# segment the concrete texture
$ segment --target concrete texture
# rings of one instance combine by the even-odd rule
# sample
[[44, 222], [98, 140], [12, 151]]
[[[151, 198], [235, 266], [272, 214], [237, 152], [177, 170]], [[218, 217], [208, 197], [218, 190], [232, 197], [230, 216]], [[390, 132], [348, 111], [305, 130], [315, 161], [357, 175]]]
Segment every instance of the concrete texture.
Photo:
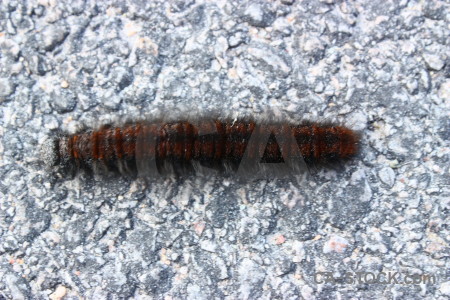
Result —
[[[449, 41], [450, 5], [444, 1], [374, 0], [348, 1], [323, 0], [231, 1], [179, 0], [157, 1], [28, 1], [2, 0], [0, 10], [0, 299], [114, 299], [132, 297], [143, 299], [446, 299], [450, 297], [449, 268], [450, 148], [450, 66]], [[214, 109], [225, 114], [258, 114], [273, 109], [289, 120], [338, 120], [363, 133], [361, 157], [345, 165], [306, 176], [244, 183], [222, 178], [169, 178], [147, 182], [122, 179], [105, 181], [80, 175], [72, 179], [55, 177], [42, 167], [38, 149], [44, 138], [119, 116], [131, 118], [163, 110], [181, 112], [193, 109]], [[315, 272], [331, 272], [335, 278], [356, 271], [435, 275], [436, 282], [413, 285], [334, 282], [315, 283]]]

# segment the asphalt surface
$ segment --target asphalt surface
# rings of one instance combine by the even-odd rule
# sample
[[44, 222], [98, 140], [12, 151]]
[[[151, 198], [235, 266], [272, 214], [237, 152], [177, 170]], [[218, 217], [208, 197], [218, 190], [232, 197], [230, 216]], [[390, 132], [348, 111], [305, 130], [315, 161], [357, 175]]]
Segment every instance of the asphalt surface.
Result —
[[[116, 299], [120, 298], [159, 299], [448, 299], [450, 295], [449, 269], [450, 139], [450, 5], [445, 1], [395, 1], [373, 0], [349, 1], [224, 1], [81, 1], [0, 1], [0, 299]], [[210, 110], [227, 116], [261, 115], [274, 110], [282, 120], [336, 121], [362, 132], [361, 154], [346, 164], [288, 178], [244, 182], [218, 176], [140, 180], [91, 178], [82, 173], [70, 179], [45, 169], [39, 149], [46, 138], [115, 120], [132, 120], [143, 116], [191, 114]], [[373, 283], [374, 276], [382, 279], [382, 283]]]

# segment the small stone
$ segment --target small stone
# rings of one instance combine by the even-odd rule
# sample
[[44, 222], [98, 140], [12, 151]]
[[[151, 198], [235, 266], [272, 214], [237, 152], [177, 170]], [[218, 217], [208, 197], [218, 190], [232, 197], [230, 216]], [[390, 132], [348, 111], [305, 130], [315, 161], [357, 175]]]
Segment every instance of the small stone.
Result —
[[64, 79], [61, 83], [61, 87], [64, 88], [68, 88], [69, 87], [69, 83], [65, 80]]
[[349, 243], [346, 239], [336, 235], [334, 235], [324, 244], [323, 251], [324, 253], [328, 253], [332, 252], [343, 253], [347, 248], [349, 244]]
[[92, 73], [95, 69], [97, 67], [98, 61], [97, 57], [93, 56], [88, 56], [90, 57], [85, 58], [82, 64], [82, 69], [88, 73]]
[[48, 297], [52, 300], [59, 300], [63, 298], [66, 295], [67, 291], [66, 287], [65, 287], [61, 285], [56, 288], [56, 290]]
[[431, 254], [436, 253], [437, 253], [444, 250], [445, 247], [441, 244], [437, 242], [432, 242], [427, 245], [427, 247], [423, 250], [426, 252]]
[[282, 18], [277, 18], [273, 24], [273, 28], [277, 33], [281, 33], [284, 36], [288, 36], [293, 33], [293, 29], [291, 25], [286, 19]]
[[321, 81], [319, 81], [315, 87], [314, 90], [317, 93], [322, 93], [324, 91], [325, 87], [323, 82]]
[[263, 62], [266, 64], [268, 71], [275, 71], [281, 73], [282, 76], [285, 77], [292, 71], [291, 67], [289, 65], [281, 55], [270, 50], [265, 49], [256, 47], [250, 47], [247, 51], [253, 58], [255, 60]]
[[55, 95], [54, 98], [54, 102], [53, 100], [52, 105], [57, 112], [60, 113], [64, 113], [72, 111], [75, 108], [76, 104], [76, 100], [74, 97], [67, 95]]
[[40, 35], [41, 39], [41, 47], [43, 50], [50, 51], [54, 49], [55, 47], [63, 42], [69, 33], [68, 29], [66, 27], [54, 25], [50, 25], [45, 27], [42, 31]]
[[0, 47], [5, 54], [14, 60], [18, 59], [20, 51], [20, 48], [18, 44], [11, 40], [4, 40], [0, 45]]
[[427, 53], [423, 55], [423, 57], [429, 69], [437, 71], [441, 70], [444, 66], [445, 64], [444, 60], [442, 60], [440, 56], [435, 54], [433, 54]]
[[315, 37], [310, 37], [312, 38], [309, 38], [304, 41], [303, 40], [302, 48], [307, 52], [312, 52], [317, 50], [318, 49], [322, 50], [325, 49], [325, 48], [322, 42], [319, 38]]
[[82, 14], [85, 8], [86, 4], [85, 0], [75, 0], [70, 2], [69, 10], [72, 14], [77, 15], [78, 15]]
[[116, 91], [121, 91], [132, 83], [134, 79], [134, 77], [131, 71], [127, 68], [126, 68], [119, 67], [114, 70], [113, 81], [116, 86]]
[[425, 17], [434, 20], [441, 20], [445, 18], [446, 14], [448, 15], [448, 11], [446, 7], [446, 3], [445, 1], [441, 2], [437, 1], [427, 1], [425, 2], [424, 3], [423, 12]]
[[286, 240], [286, 239], [283, 235], [279, 234], [281, 235], [277, 235], [274, 240], [275, 244], [278, 245], [283, 244]]
[[44, 14], [45, 8], [43, 5], [39, 5], [33, 9], [34, 14], [39, 17], [40, 17]]
[[417, 80], [413, 79], [409, 79], [406, 83], [406, 87], [409, 94], [414, 95], [418, 93], [418, 84]]
[[202, 249], [209, 252], [216, 252], [217, 245], [212, 242], [213, 241], [208, 240], [204, 240], [200, 242], [200, 246], [201, 248]]
[[8, 252], [13, 252], [20, 248], [17, 240], [13, 237], [11, 236], [7, 236], [9, 237], [3, 238], [3, 249]]
[[7, 78], [0, 78], [0, 101], [4, 100], [7, 97], [12, 94], [15, 90], [15, 85]]
[[23, 64], [21, 62], [17, 62], [17, 63], [11, 65], [11, 75], [16, 75], [20, 74], [20, 73], [23, 69]]
[[378, 176], [382, 182], [391, 188], [394, 185], [395, 181], [395, 173], [392, 168], [388, 167], [384, 167], [378, 172]]
[[312, 299], [316, 299], [314, 295], [314, 290], [309, 286], [306, 285], [301, 288], [301, 294], [304, 299], [308, 300]]
[[179, 258], [179, 254], [177, 253], [172, 253], [170, 256], [170, 260], [175, 261]]
[[179, 13], [180, 12], [184, 11], [195, 3], [194, 0], [176, 0], [174, 1], [170, 1], [170, 8], [171, 12]]
[[110, 95], [104, 97], [103, 106], [104, 106], [109, 109], [114, 111], [118, 109], [120, 106], [121, 102], [121, 98], [116, 95], [112, 95], [111, 93], [107, 93]]
[[230, 48], [233, 48], [238, 46], [244, 42], [245, 40], [245, 34], [243, 33], [244, 32], [238, 31], [234, 33], [228, 38], [228, 44]]
[[50, 115], [51, 116], [45, 116], [44, 119], [44, 126], [46, 129], [53, 130], [58, 128], [59, 126], [58, 121], [54, 116]]
[[325, 47], [325, 46], [322, 40], [314, 36], [308, 36], [301, 40], [301, 45], [300, 45], [304, 51], [316, 61], [318, 61], [322, 59], [324, 55]]
[[244, 14], [244, 20], [250, 24], [251, 25], [257, 27], [261, 27], [263, 28], [269, 26], [274, 22], [275, 18], [275, 16], [273, 12], [266, 8], [265, 7], [263, 8], [261, 4], [257, 3], [252, 3], [245, 9]]
[[450, 79], [448, 80], [447, 80], [441, 84], [438, 94], [441, 99], [445, 101], [450, 101]]
[[446, 281], [446, 282], [441, 283], [440, 287], [440, 291], [443, 295], [450, 296], [450, 281]]
[[431, 87], [432, 81], [431, 77], [428, 71], [424, 68], [422, 68], [419, 72], [420, 77], [419, 81], [425, 91], [429, 91]]
[[205, 228], [205, 223], [203, 222], [198, 222], [194, 224], [194, 229], [195, 233], [200, 237], [203, 232]]
[[186, 289], [187, 297], [189, 299], [205, 299], [207, 298], [202, 291], [202, 289], [200, 286], [193, 284], [189, 284]]
[[17, 32], [16, 28], [15, 27], [11, 21], [12, 20], [8, 20], [6, 23], [6, 32], [11, 35], [15, 35]]
[[32, 73], [42, 76], [46, 74], [46, 73], [52, 68], [47, 65], [42, 57], [38, 55], [35, 55], [27, 59], [29, 64], [29, 67]]
[[243, 299], [247, 299], [251, 298], [251, 294], [253, 289], [257, 288], [260, 290], [266, 276], [263, 269], [255, 261], [248, 258], [243, 258], [240, 262], [238, 266], [237, 271], [238, 280], [242, 283], [239, 291], [239, 295], [237, 298]]
[[86, 111], [99, 104], [96, 98], [95, 97], [91, 97], [85, 94], [79, 93], [78, 96], [78, 103], [80, 108], [84, 111]]
[[294, 267], [294, 265], [292, 262], [292, 261], [285, 259], [278, 263], [277, 264], [275, 271], [275, 272], [277, 276], [281, 276], [287, 274], [288, 274], [293, 271]]

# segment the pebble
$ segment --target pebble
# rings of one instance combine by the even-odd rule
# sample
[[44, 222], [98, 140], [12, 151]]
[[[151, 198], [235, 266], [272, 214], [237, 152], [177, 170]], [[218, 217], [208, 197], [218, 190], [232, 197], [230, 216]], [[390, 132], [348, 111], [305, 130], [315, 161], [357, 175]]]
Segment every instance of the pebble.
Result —
[[4, 237], [2, 245], [4, 250], [8, 252], [13, 252], [19, 249], [19, 245], [17, 239], [12, 236], [9, 236], [5, 238]]
[[423, 56], [424, 59], [429, 69], [436, 71], [438, 71], [442, 69], [444, 67], [445, 63], [441, 58], [439, 55], [426, 53]]
[[283, 235], [279, 234], [280, 235], [276, 235], [274, 238], [274, 243], [278, 245], [279, 245], [283, 244], [286, 240], [286, 239]]
[[66, 287], [65, 287], [61, 285], [56, 288], [56, 290], [48, 297], [52, 300], [60, 300], [66, 295], [67, 291]]
[[62, 26], [54, 25], [49, 25], [44, 28], [40, 34], [41, 44], [41, 48], [46, 51], [52, 51], [55, 47], [63, 42], [69, 33], [69, 31], [66, 27]]
[[325, 253], [335, 252], [338, 253], [342, 253], [348, 248], [349, 244], [348, 240], [342, 237], [335, 235], [334, 235], [324, 244], [323, 251]]
[[12, 94], [15, 90], [15, 86], [11, 81], [9, 78], [0, 78], [0, 102], [4, 100], [4, 99]]
[[229, 36], [228, 39], [228, 43], [229, 47], [233, 48], [238, 46], [244, 42], [245, 40], [245, 35], [243, 32], [239, 31], [237, 31]]
[[107, 108], [114, 111], [118, 109], [122, 101], [121, 97], [120, 97], [117, 95], [110, 95], [110, 93], [108, 93], [106, 94], [110, 96], [106, 96], [103, 98], [102, 105]]
[[268, 50], [255, 47], [252, 47], [247, 50], [249, 54], [253, 56], [256, 59], [258, 59], [263, 61], [273, 69], [282, 73], [284, 75], [282, 76], [287, 76], [291, 71], [291, 70], [290, 66], [286, 63], [282, 57], [275, 54]]
[[76, 104], [76, 98], [66, 95], [63, 96], [59, 95], [53, 99], [52, 105], [57, 112], [60, 113], [66, 113], [71, 111], [75, 108]]
[[269, 26], [274, 22], [275, 18], [275, 17], [274, 13], [269, 10], [258, 3], [252, 3], [245, 9], [244, 14], [244, 20], [250, 24], [251, 25], [257, 27], [261, 27], [263, 28]]
[[68, 88], [69, 87], [69, 83], [65, 80], [64, 79], [61, 83], [61, 87], [64, 88]]
[[314, 289], [307, 285], [304, 285], [301, 289], [301, 295], [304, 299], [308, 300], [312, 300], [317, 298], [314, 295]]
[[410, 78], [412, 79], [408, 79], [406, 83], [406, 87], [409, 94], [413, 95], [417, 94], [418, 90], [418, 84], [417, 80]]
[[46, 74], [50, 69], [49, 65], [48, 67], [47, 65], [42, 57], [38, 55], [34, 55], [27, 59], [27, 60], [29, 64], [29, 67], [32, 73], [42, 76]]
[[216, 252], [217, 245], [211, 241], [209, 240], [204, 240], [200, 242], [200, 247], [204, 250], [210, 252]]
[[325, 87], [324, 83], [321, 81], [319, 81], [316, 85], [314, 89], [314, 92], [318, 93], [322, 93], [324, 91]]
[[439, 90], [438, 94], [441, 99], [445, 101], [450, 101], [450, 79], [448, 79], [442, 83]]
[[378, 176], [382, 182], [388, 186], [391, 189], [395, 182], [395, 173], [392, 168], [388, 167], [385, 167], [378, 171]]
[[442, 294], [448, 296], [450, 296], [450, 281], [448, 281], [441, 283], [441, 284], [439, 289]]
[[19, 45], [12, 40], [11, 40], [7, 39], [9, 40], [4, 40], [0, 45], [0, 47], [4, 53], [14, 60], [18, 59], [20, 51], [20, 49]]

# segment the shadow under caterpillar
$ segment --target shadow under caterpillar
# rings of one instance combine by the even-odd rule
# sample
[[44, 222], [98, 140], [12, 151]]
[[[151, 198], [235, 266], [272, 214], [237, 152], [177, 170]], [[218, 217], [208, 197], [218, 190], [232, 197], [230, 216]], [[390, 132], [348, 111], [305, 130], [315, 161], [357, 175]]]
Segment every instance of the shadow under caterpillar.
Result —
[[195, 122], [182, 121], [165, 123], [140, 122], [130, 123], [117, 127], [107, 125], [95, 130], [84, 130], [76, 134], [68, 135], [64, 134], [50, 142], [44, 149], [44, 158], [50, 166], [60, 166], [64, 172], [73, 175], [82, 170], [88, 173], [101, 174], [118, 174], [133, 177], [141, 176], [145, 177], [169, 174], [182, 174], [214, 172], [247, 177], [268, 176], [277, 176], [306, 170], [312, 165], [324, 165], [354, 157], [358, 152], [360, 138], [358, 133], [343, 126], [316, 123], [290, 124], [280, 123], [258, 124], [254, 121], [244, 120], [202, 120]]

